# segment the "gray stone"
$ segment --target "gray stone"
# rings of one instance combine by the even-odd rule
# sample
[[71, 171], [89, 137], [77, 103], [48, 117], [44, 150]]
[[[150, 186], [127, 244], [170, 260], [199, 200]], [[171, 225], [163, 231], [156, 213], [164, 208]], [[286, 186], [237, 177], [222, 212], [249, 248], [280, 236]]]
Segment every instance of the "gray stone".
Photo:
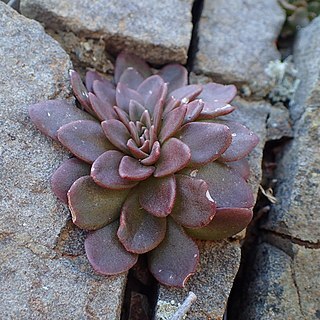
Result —
[[[216, 319], [222, 319], [227, 302], [228, 297], [233, 284], [234, 278], [239, 267], [240, 261], [240, 249], [238, 240], [244, 237], [245, 232], [242, 232], [231, 239], [218, 242], [199, 242], [200, 252], [200, 265], [195, 275], [192, 276], [184, 289], [171, 289], [161, 286], [159, 292], [159, 299], [157, 307], [157, 320], [166, 320], [170, 318], [177, 308], [179, 303], [183, 302], [189, 291], [193, 291], [198, 298], [188, 314], [187, 319], [193, 320]], [[248, 102], [238, 97], [233, 103], [238, 108], [228, 118], [236, 120], [244, 124], [256, 133], [260, 139], [259, 145], [255, 149], [250, 155], [249, 159], [252, 170], [250, 180], [250, 184], [256, 197], [261, 177], [261, 165], [263, 149], [266, 139], [266, 123], [268, 115], [270, 111], [270, 104], [264, 101], [254, 102]], [[193, 76], [193, 83], [203, 80]]]
[[204, 73], [210, 76], [217, 82], [232, 83], [237, 84], [239, 88], [242, 87], [246, 95], [252, 94], [261, 97], [266, 95], [275, 81], [266, 72], [269, 63], [274, 60], [280, 59], [280, 55], [276, 48], [275, 43], [286, 16], [276, 0], [265, 1], [261, 0], [212, 0], [210, 1], [205, 1], [203, 12], [199, 25], [199, 49], [196, 55], [194, 72], [199, 73]]
[[21, 12], [27, 16], [44, 23], [46, 27], [55, 30], [71, 31], [77, 35], [83, 35], [87, 38], [98, 39], [102, 38], [105, 42], [108, 51], [116, 53], [125, 48], [137, 54], [152, 63], [161, 64], [174, 61], [182, 63], [186, 62], [192, 27], [191, 14], [192, 0], [182, 0], [146, 1], [136, 0], [132, 1], [122, 0], [99, 0], [95, 1], [87, 0], [80, 1], [74, 0], [67, 1], [45, 0], [22, 0], [21, 5]]
[[[27, 113], [27, 105], [44, 100], [70, 96], [68, 70], [71, 66], [69, 58], [56, 41], [49, 37], [38, 23], [21, 16], [0, 1], [0, 84], [1, 88], [0, 103], [1, 142], [0, 151], [0, 176], [1, 180], [0, 191], [0, 261], [0, 276], [2, 287], [0, 298], [0, 313], [4, 319], [119, 319], [121, 303], [126, 276], [106, 278], [94, 274], [84, 254], [82, 245], [83, 234], [70, 226], [68, 210], [52, 194], [50, 186], [50, 176], [59, 165], [68, 155], [64, 149], [38, 132], [31, 123]], [[76, 233], [81, 233], [79, 239]]]
[[241, 312], [239, 312], [239, 320], [254, 320], [259, 319], [263, 320], [282, 319], [307, 319], [302, 316], [299, 305], [299, 298], [292, 272], [292, 259], [285, 252], [265, 242], [258, 247], [248, 281], [245, 292], [241, 294], [242, 303]]
[[312, 21], [309, 25], [298, 32], [296, 42], [294, 48], [294, 60], [295, 66], [298, 72], [297, 76], [300, 80], [300, 84], [297, 89], [294, 97], [294, 101], [291, 106], [291, 115], [294, 120], [297, 120], [302, 114], [306, 106], [320, 107], [320, 16]]
[[276, 172], [277, 186], [276, 185], [275, 195], [278, 200], [273, 206], [263, 227], [270, 230], [309, 242], [316, 243], [320, 243], [320, 227], [319, 210], [320, 188], [320, 155], [317, 150], [320, 144], [320, 116], [318, 107], [308, 107], [298, 122], [296, 122], [294, 130], [294, 139], [284, 148], [282, 157], [279, 162]]

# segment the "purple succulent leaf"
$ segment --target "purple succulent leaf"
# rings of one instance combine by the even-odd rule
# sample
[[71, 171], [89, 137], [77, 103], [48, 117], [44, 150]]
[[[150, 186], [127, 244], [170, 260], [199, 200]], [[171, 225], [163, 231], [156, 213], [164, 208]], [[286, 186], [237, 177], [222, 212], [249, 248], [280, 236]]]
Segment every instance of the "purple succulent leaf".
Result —
[[88, 112], [93, 115], [95, 115], [91, 107], [90, 101], [89, 100], [88, 91], [82, 81], [79, 75], [76, 71], [72, 70], [70, 70], [70, 78], [71, 84], [74, 94], [77, 99], [87, 112]]
[[136, 90], [140, 84], [144, 81], [144, 77], [135, 69], [131, 67], [130, 67], [125, 70], [124, 71], [121, 76], [118, 83], [122, 83], [126, 85], [127, 87], [131, 89]]
[[121, 208], [130, 190], [117, 190], [117, 192], [98, 186], [90, 176], [83, 176], [74, 182], [68, 192], [68, 202], [72, 217], [73, 223], [82, 229], [91, 230], [95, 230], [101, 228], [119, 218]]
[[141, 181], [146, 179], [150, 176], [151, 176], [155, 169], [155, 167], [151, 166], [145, 166], [138, 160], [129, 156], [124, 156], [121, 160], [119, 167], [119, 175], [124, 179], [135, 181]]
[[138, 102], [134, 100], [130, 100], [129, 105], [129, 117], [131, 121], [138, 121], [140, 120], [143, 113], [146, 109]]
[[176, 287], [184, 287], [186, 282], [191, 275], [195, 273], [199, 258], [199, 249], [193, 240], [189, 238], [181, 226], [175, 223], [173, 219], [167, 218], [167, 231], [164, 239], [157, 248], [148, 253], [148, 265], [150, 271], [159, 282], [165, 285]]
[[161, 148], [159, 143], [157, 140], [153, 145], [149, 156], [141, 160], [141, 163], [146, 166], [148, 166], [152, 165], [156, 163], [160, 157], [161, 154], [160, 149]]
[[220, 121], [218, 122], [228, 126], [232, 133], [232, 142], [228, 149], [222, 154], [219, 160], [224, 162], [235, 161], [239, 160], [247, 156], [254, 148], [259, 142], [259, 138], [250, 130], [243, 125], [237, 122], [231, 121]]
[[121, 210], [120, 222], [120, 226], [117, 233], [119, 239], [127, 251], [140, 254], [146, 253], [159, 245], [164, 238], [166, 231], [166, 218], [159, 218], [152, 215], [140, 207], [138, 193], [132, 192], [127, 198]]
[[116, 113], [111, 105], [108, 101], [102, 102], [97, 96], [90, 92], [89, 93], [89, 98], [92, 108], [100, 121], [108, 120], [113, 119], [117, 119], [118, 117], [117, 113]]
[[207, 163], [215, 160], [220, 157], [222, 153], [224, 153], [231, 144], [232, 138], [229, 128], [225, 125], [215, 123], [197, 122], [191, 122], [193, 123], [188, 123], [182, 126], [180, 130], [176, 133], [176, 137], [179, 139], [189, 147], [191, 151], [191, 158], [189, 166], [194, 166], [203, 165]]
[[63, 145], [72, 153], [77, 157], [82, 160], [88, 163], [92, 163], [103, 153], [108, 150], [114, 149], [114, 147], [106, 138], [100, 124], [95, 121], [89, 120], [79, 120], [67, 124], [61, 127], [58, 131], [58, 138], [62, 145]]
[[174, 175], [170, 175], [162, 178], [157, 178], [151, 177], [145, 181], [140, 183], [139, 188], [139, 200], [142, 207], [147, 211], [153, 215], [159, 217], [164, 217], [170, 214], [172, 210], [174, 203], [176, 195], [176, 184]]
[[93, 232], [88, 235], [85, 241], [85, 249], [88, 259], [94, 270], [101, 274], [108, 275], [114, 275], [122, 273], [128, 270], [135, 265], [138, 259], [138, 255], [128, 252], [119, 241], [116, 233], [119, 225], [118, 220], [100, 229]]
[[149, 156], [148, 155], [148, 154], [139, 149], [137, 145], [133, 139], [129, 139], [127, 143], [127, 146], [129, 150], [134, 157], [138, 159], [143, 159]]
[[215, 161], [197, 169], [184, 169], [182, 174], [187, 174], [192, 177], [205, 180], [208, 184], [211, 197], [216, 201], [217, 208], [225, 207], [240, 208], [252, 208], [254, 204], [254, 199], [251, 188], [239, 174], [225, 164]]
[[203, 101], [199, 100], [195, 100], [187, 104], [187, 109], [183, 123], [185, 124], [186, 123], [195, 121], [199, 116], [201, 112], [203, 109], [204, 105]]
[[181, 105], [168, 113], [165, 115], [159, 135], [159, 140], [162, 144], [164, 142], [171, 137], [176, 134], [176, 133], [180, 128], [183, 123], [185, 115], [187, 111], [187, 109], [186, 105]]
[[90, 165], [76, 158], [71, 158], [62, 163], [62, 165], [56, 170], [52, 176], [51, 181], [52, 190], [59, 199], [66, 204], [68, 203], [67, 193], [73, 183], [79, 178], [90, 174]]
[[167, 97], [166, 106], [164, 112], [164, 114], [166, 114], [181, 104], [186, 104], [193, 100], [195, 98], [200, 94], [202, 90], [202, 86], [200, 85], [188, 85], [183, 87], [175, 90], [170, 93], [168, 99]]
[[250, 165], [247, 159], [245, 158], [243, 158], [237, 161], [229, 162], [224, 163], [226, 164], [226, 165], [239, 174], [247, 181], [249, 179], [250, 175]]
[[201, 179], [195, 179], [185, 175], [176, 174], [177, 193], [174, 207], [170, 215], [179, 225], [190, 228], [199, 228], [209, 224], [215, 215], [216, 209], [216, 205], [209, 192], [207, 183]]
[[125, 52], [121, 52], [117, 57], [115, 65], [115, 69], [114, 78], [116, 83], [118, 83], [120, 79], [121, 76], [125, 70], [131, 67], [137, 71], [145, 78], [149, 77], [152, 73], [150, 68], [146, 62], [142, 59], [133, 54], [132, 54]]
[[125, 111], [120, 108], [116, 106], [113, 107], [113, 108], [117, 115], [120, 121], [125, 125], [128, 130], [129, 130], [129, 116]]
[[232, 106], [228, 104], [233, 100], [237, 93], [237, 88], [233, 85], [225, 85], [214, 83], [209, 83], [204, 85], [203, 86], [203, 90], [198, 98], [203, 100], [205, 104], [203, 109], [198, 119], [210, 119], [230, 113], [236, 109]]
[[140, 93], [128, 87], [123, 83], [118, 83], [116, 90], [116, 105], [127, 113], [129, 113], [129, 105], [131, 100], [134, 100], [143, 105], [144, 104], [144, 100]]
[[102, 122], [101, 125], [106, 137], [107, 137], [110, 142], [117, 148], [125, 153], [128, 153], [127, 141], [131, 138], [130, 134], [128, 130], [124, 124], [120, 121], [115, 119], [110, 119], [112, 120], [107, 120]]
[[130, 189], [138, 183], [137, 181], [132, 181], [122, 178], [119, 174], [119, 169], [120, 163], [122, 159], [125, 155], [118, 151], [114, 150], [110, 150], [101, 155], [93, 164], [91, 170], [91, 176], [98, 185], [105, 188], [118, 190], [125, 189]]
[[50, 100], [42, 102], [29, 106], [29, 114], [32, 121], [35, 125], [41, 132], [55, 140], [58, 140], [57, 132], [60, 127], [71, 122], [78, 120], [88, 120], [97, 121], [89, 114], [81, 110], [76, 107], [72, 103], [65, 100]]
[[142, 82], [137, 89], [137, 92], [142, 96], [143, 100], [143, 104], [148, 111], [152, 114], [154, 113], [155, 107], [158, 101], [162, 99], [164, 100], [164, 98], [167, 92], [167, 87], [164, 83], [163, 79], [159, 76], [158, 75], [154, 75], [149, 77]]
[[253, 214], [251, 209], [243, 208], [217, 208], [216, 213], [212, 221], [206, 226], [202, 228], [192, 229], [185, 229], [188, 234], [194, 238], [205, 240], [219, 240], [227, 238], [232, 236], [238, 233], [247, 227], [252, 218]]
[[96, 80], [93, 83], [93, 92], [103, 103], [106, 102], [110, 105], [113, 106], [116, 104], [116, 92], [115, 88], [109, 85], [110, 84], [104, 81]]
[[85, 83], [86, 87], [89, 92], [93, 92], [93, 82], [96, 80], [102, 81], [103, 83], [111, 89], [115, 89], [114, 85], [108, 80], [97, 72], [95, 71], [90, 70], [86, 72], [85, 81]]
[[163, 113], [165, 100], [166, 99], [167, 91], [167, 84], [165, 83], [161, 89], [162, 90], [161, 95], [155, 105], [153, 113], [153, 123], [156, 135], [157, 134], [158, 134], [161, 126]]
[[158, 73], [158, 75], [162, 77], [165, 82], [168, 83], [168, 93], [169, 93], [181, 87], [187, 86], [188, 82], [188, 73], [185, 67], [182, 66], [178, 64], [171, 64], [164, 66]]
[[160, 157], [156, 164], [156, 168], [154, 172], [154, 176], [158, 178], [166, 176], [174, 173], [184, 168], [188, 163], [191, 157], [191, 153], [189, 147], [185, 144], [179, 140], [175, 138], [170, 138], [162, 145], [161, 150]]

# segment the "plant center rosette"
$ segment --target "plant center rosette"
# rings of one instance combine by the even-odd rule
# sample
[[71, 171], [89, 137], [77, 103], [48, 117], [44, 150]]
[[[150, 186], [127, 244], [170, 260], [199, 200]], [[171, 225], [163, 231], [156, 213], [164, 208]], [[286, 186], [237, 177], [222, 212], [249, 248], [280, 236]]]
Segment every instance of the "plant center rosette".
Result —
[[79, 108], [67, 100], [50, 100], [30, 106], [29, 113], [32, 121], [43, 133], [58, 141], [70, 151], [75, 157], [64, 162], [52, 176], [52, 188], [57, 197], [69, 205], [73, 222], [80, 228], [90, 231], [85, 241], [86, 254], [94, 269], [101, 274], [110, 275], [125, 272], [136, 263], [139, 254], [147, 254], [149, 269], [158, 281], [169, 286], [183, 286], [188, 277], [195, 272], [199, 257], [199, 250], [193, 239], [217, 240], [231, 236], [244, 229], [251, 220], [254, 197], [247, 183], [249, 168], [246, 157], [259, 141], [256, 135], [240, 123], [217, 119], [232, 112], [235, 108], [229, 104], [236, 94], [236, 86], [211, 83], [203, 85], [188, 85], [186, 68], [177, 64], [171, 64], [162, 68], [156, 75], [145, 62], [132, 54], [122, 53], [116, 58], [114, 80], [110, 81], [94, 71], [87, 71], [84, 85], [76, 71], [71, 71], [71, 83]]

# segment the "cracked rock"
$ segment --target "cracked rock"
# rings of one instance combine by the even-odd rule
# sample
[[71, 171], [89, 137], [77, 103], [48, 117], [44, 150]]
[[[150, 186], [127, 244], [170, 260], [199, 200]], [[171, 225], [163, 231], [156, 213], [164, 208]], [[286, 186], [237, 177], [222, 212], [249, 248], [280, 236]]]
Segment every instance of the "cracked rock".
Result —
[[298, 72], [297, 76], [300, 81], [300, 84], [295, 92], [294, 101], [291, 105], [290, 109], [293, 120], [296, 121], [302, 114], [306, 106], [314, 107], [318, 109], [320, 108], [320, 17], [313, 20], [309, 25], [298, 32], [294, 48], [294, 59], [295, 67]]
[[188, 49], [191, 38], [192, 27], [191, 16], [192, 0], [180, 0], [146, 1], [136, 0], [132, 1], [122, 0], [99, 0], [95, 1], [87, 0], [78, 1], [74, 0], [67, 1], [59, 0], [21, 0], [21, 12], [29, 17], [44, 23], [46, 27], [56, 31], [62, 30], [71, 31], [78, 36], [82, 35], [90, 39], [103, 39], [106, 45], [106, 49], [114, 54], [125, 48], [135, 53], [151, 63], [158, 64], [164, 64], [170, 62], [186, 63]]
[[[288, 239], [282, 240], [277, 236], [273, 236], [271, 241], [274, 245], [264, 242], [259, 245], [254, 253], [254, 258], [252, 270], [248, 273], [249, 277], [246, 281], [246, 285], [241, 294], [242, 298], [242, 311], [239, 320], [251, 320], [260, 319], [264, 320], [281, 319], [318, 319], [320, 311], [319, 307], [320, 303], [320, 283], [319, 278], [314, 271], [314, 267], [319, 265], [320, 254], [320, 250], [308, 249], [303, 246], [291, 243]], [[279, 242], [281, 247], [285, 248], [284, 251], [279, 247]], [[287, 252], [289, 248], [289, 255]]]
[[[1, 263], [0, 270], [1, 292], [0, 307], [1, 319], [108, 319], [113, 320], [120, 316], [120, 308], [125, 279], [125, 275], [115, 278], [107, 278], [95, 275], [83, 253], [78, 250], [77, 255], [73, 254], [77, 246], [71, 238], [73, 248], [67, 250], [68, 236], [64, 231], [69, 217], [68, 211], [52, 193], [50, 186], [50, 176], [63, 160], [69, 157], [65, 150], [36, 130], [31, 123], [27, 113], [27, 105], [52, 98], [64, 98], [70, 95], [68, 70], [71, 66], [69, 58], [56, 41], [49, 37], [38, 23], [22, 16], [0, 1], [0, 75], [1, 93], [0, 98], [1, 174], [0, 196], [0, 257]], [[64, 251], [60, 253], [60, 246]]]
[[194, 72], [208, 74], [217, 82], [232, 83], [237, 84], [239, 88], [242, 88], [245, 95], [253, 95], [257, 97], [264, 97], [270, 90], [274, 81], [266, 72], [269, 63], [280, 58], [280, 54], [276, 48], [275, 42], [279, 34], [285, 18], [285, 14], [276, 0], [265, 1], [261, 0], [212, 0], [210, 1], [205, 1], [203, 12], [199, 24], [199, 38], [198, 51], [196, 55], [195, 66]]

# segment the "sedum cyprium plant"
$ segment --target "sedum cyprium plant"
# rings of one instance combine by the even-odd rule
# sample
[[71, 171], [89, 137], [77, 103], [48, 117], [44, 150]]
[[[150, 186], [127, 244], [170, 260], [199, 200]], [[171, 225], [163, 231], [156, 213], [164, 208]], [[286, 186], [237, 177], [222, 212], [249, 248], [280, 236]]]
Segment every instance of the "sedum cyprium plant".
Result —
[[76, 71], [71, 71], [71, 83], [79, 107], [65, 100], [50, 100], [30, 106], [29, 111], [31, 119], [40, 131], [61, 143], [75, 156], [62, 164], [52, 177], [52, 187], [55, 194], [69, 206], [74, 224], [83, 229], [90, 231], [85, 241], [86, 254], [94, 269], [101, 274], [110, 275], [125, 272], [136, 263], [139, 254], [147, 254], [149, 269], [158, 281], [169, 286], [183, 286], [188, 277], [195, 272], [199, 257], [199, 250], [192, 238], [214, 240], [232, 236], [245, 228], [252, 218], [253, 195], [247, 183], [250, 168], [245, 158], [258, 142], [257, 136], [241, 124], [218, 118], [232, 112], [235, 108], [229, 104], [237, 93], [234, 85], [223, 85], [212, 83], [201, 85], [187, 85], [187, 70], [179, 64], [166, 65], [154, 76], [147, 63], [133, 55], [122, 52], [116, 60], [114, 78], [112, 82], [93, 71], [87, 71], [84, 85]]

